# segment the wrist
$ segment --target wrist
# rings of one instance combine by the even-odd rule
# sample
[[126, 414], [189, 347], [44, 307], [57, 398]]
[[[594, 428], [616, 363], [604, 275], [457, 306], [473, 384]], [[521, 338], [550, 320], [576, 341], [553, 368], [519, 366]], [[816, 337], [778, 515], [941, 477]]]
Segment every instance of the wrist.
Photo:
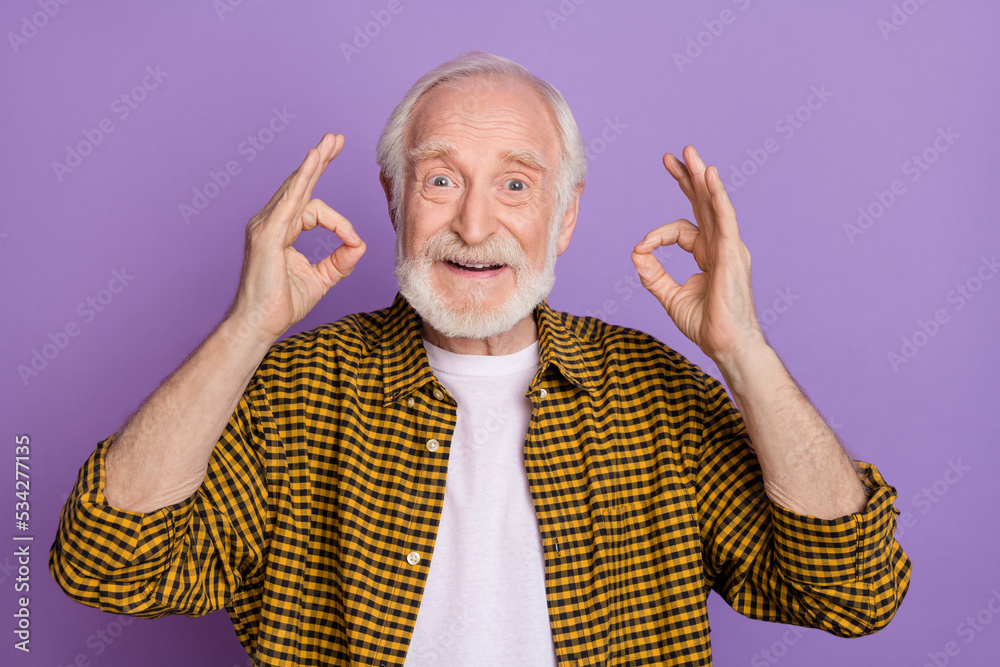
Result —
[[719, 369], [727, 385], [734, 394], [741, 394], [750, 387], [753, 380], [766, 378], [784, 368], [776, 352], [763, 340], [745, 345], [726, 354], [713, 357], [714, 361]]
[[217, 335], [224, 339], [229, 345], [243, 349], [249, 354], [262, 358], [267, 351], [280, 337], [263, 330], [259, 327], [253, 325], [253, 322], [231, 313], [220, 323], [216, 330]]
[[738, 343], [730, 346], [723, 351], [717, 351], [712, 354], [708, 355], [720, 369], [731, 368], [735, 371], [752, 364], [757, 360], [774, 352], [761, 331], [758, 336], [748, 336]]

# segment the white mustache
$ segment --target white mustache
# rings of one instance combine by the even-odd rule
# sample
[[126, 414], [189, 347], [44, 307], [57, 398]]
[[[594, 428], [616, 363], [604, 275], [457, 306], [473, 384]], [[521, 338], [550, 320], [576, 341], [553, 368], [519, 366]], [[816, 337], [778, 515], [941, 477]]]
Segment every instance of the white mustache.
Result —
[[528, 260], [526, 254], [517, 241], [512, 236], [491, 236], [485, 241], [474, 246], [467, 245], [456, 232], [451, 231], [431, 237], [426, 246], [424, 253], [430, 261], [455, 261], [465, 264], [506, 265], [516, 270], [524, 268]]

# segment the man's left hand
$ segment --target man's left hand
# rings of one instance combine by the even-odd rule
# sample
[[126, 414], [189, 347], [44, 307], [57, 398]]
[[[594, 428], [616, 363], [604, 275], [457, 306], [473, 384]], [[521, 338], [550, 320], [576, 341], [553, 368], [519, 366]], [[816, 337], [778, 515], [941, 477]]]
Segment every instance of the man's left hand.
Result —
[[[715, 166], [706, 167], [692, 145], [683, 150], [684, 163], [668, 152], [662, 161], [691, 203], [697, 225], [686, 219], [680, 219], [653, 230], [636, 246], [631, 256], [644, 287], [658, 299], [682, 333], [696, 344], [707, 356], [720, 365], [743, 352], [766, 342], [758, 321], [753, 301], [750, 271], [750, 254], [740, 238], [735, 213]], [[651, 253], [659, 247], [674, 244], [693, 254], [700, 271], [682, 284], [678, 284]]]

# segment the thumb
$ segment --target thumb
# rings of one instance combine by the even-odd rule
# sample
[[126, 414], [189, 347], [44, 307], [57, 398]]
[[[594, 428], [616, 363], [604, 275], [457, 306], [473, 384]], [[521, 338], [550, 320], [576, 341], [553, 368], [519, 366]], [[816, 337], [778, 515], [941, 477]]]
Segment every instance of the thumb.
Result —
[[332, 287], [351, 273], [366, 250], [366, 244], [359, 238], [353, 239], [349, 237], [342, 245], [329, 255], [321, 260], [315, 265], [318, 273], [326, 280], [328, 288]]
[[651, 293], [665, 306], [671, 294], [679, 288], [678, 284], [663, 267], [656, 257], [649, 252], [642, 252], [634, 251], [631, 256], [643, 286]]

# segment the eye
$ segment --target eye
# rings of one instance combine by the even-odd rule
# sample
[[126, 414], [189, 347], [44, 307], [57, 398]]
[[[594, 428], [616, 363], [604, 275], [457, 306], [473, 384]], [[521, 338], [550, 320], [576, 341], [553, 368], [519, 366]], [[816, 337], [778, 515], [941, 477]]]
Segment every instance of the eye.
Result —
[[440, 187], [448, 187], [453, 185], [451, 181], [447, 176], [435, 176], [430, 179], [430, 183], [435, 186]]
[[510, 179], [505, 183], [505, 187], [510, 190], [518, 192], [523, 191], [527, 187], [525, 183], [517, 179]]

